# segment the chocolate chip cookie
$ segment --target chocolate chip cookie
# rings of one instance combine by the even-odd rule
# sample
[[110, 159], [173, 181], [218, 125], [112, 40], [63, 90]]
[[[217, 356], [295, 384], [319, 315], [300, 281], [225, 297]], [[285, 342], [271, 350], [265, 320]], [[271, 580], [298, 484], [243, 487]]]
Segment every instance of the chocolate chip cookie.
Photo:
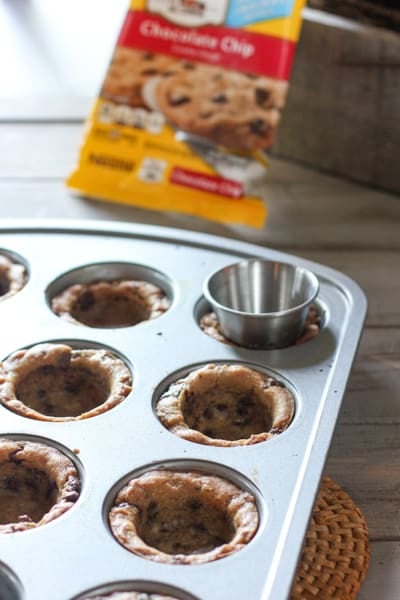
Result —
[[118, 46], [116, 48], [107, 72], [100, 94], [104, 98], [112, 101], [118, 104], [124, 104], [133, 107], [147, 107], [142, 95], [142, 88], [148, 79], [166, 71], [177, 60], [172, 57], [147, 51]]
[[174, 127], [206, 138], [218, 145], [234, 150], [267, 149], [272, 145], [285, 101], [287, 86], [285, 81], [220, 68], [214, 66], [192, 63], [192, 68], [182, 70], [165, 78], [161, 78], [155, 90], [157, 103], [161, 111]]
[[65, 289], [51, 299], [52, 310], [59, 316], [71, 322], [92, 327], [109, 328], [133, 326], [143, 321], [153, 319], [158, 317], [168, 310], [171, 302], [164, 292], [157, 286], [148, 282], [131, 280], [133, 281], [102, 281], [85, 284], [75, 284]]
[[80, 420], [96, 416], [109, 410], [125, 399], [131, 391], [132, 378], [129, 370], [123, 361], [107, 350], [99, 349], [74, 349], [65, 344], [44, 343], [12, 353], [0, 366], [0, 402], [9, 409], [25, 417], [45, 421], [67, 421]]
[[215, 475], [210, 475], [194, 471], [153, 470], [129, 481], [118, 494], [109, 513], [109, 521], [112, 532], [122, 546], [134, 553], [157, 562], [177, 564], [199, 564], [220, 559], [241, 549], [253, 538], [258, 526], [258, 513], [254, 497], [227, 480]]
[[72, 461], [57, 449], [40, 443], [4, 438], [0, 438], [0, 533], [11, 533], [23, 531], [41, 526], [59, 517], [71, 508], [78, 499], [80, 492], [80, 482], [78, 472]]
[[202, 444], [228, 447], [250, 445], [265, 441], [279, 434], [289, 426], [294, 414], [295, 404], [293, 396], [285, 386], [273, 378], [242, 365], [217, 365], [209, 364], [192, 372], [187, 376], [170, 385], [168, 389], [161, 396], [156, 406], [156, 413], [163, 425], [173, 433], [187, 440]]

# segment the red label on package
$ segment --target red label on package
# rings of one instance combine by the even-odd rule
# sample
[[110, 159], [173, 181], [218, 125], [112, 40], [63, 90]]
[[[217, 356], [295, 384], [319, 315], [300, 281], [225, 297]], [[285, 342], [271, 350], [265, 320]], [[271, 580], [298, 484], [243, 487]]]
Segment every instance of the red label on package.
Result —
[[118, 45], [136, 48], [169, 55], [188, 60], [194, 60], [246, 72], [274, 77], [285, 80], [289, 79], [296, 46], [295, 42], [281, 38], [254, 33], [246, 30], [220, 26], [206, 26], [190, 28], [174, 24], [157, 15], [144, 11], [129, 11], [118, 40]]
[[222, 178], [218, 176], [209, 175], [186, 169], [175, 167], [172, 171], [170, 177], [170, 182], [179, 185], [194, 189], [198, 189], [204, 191], [209, 192], [223, 196], [238, 199], [243, 195], [243, 185], [239, 182], [233, 180]]

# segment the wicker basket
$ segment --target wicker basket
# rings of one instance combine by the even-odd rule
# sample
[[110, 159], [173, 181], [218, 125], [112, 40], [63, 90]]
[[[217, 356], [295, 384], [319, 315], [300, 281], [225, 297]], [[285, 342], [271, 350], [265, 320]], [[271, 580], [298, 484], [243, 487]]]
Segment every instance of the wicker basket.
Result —
[[353, 600], [357, 595], [366, 575], [369, 566], [370, 550], [368, 530], [364, 517], [347, 493], [337, 484], [326, 476], [321, 484], [305, 541], [299, 565], [289, 600]]

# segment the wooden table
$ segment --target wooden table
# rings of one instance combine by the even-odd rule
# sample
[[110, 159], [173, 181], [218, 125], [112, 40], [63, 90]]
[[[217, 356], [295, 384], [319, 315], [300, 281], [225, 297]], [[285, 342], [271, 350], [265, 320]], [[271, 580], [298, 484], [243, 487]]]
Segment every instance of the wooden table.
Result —
[[0, 126], [0, 216], [3, 221], [9, 218], [35, 218], [102, 219], [146, 223], [206, 232], [272, 247], [331, 266], [344, 272], [357, 281], [366, 292], [369, 302], [369, 312], [358, 355], [352, 371], [325, 471], [348, 492], [364, 513], [369, 527], [372, 545], [371, 563], [367, 579], [359, 595], [360, 600], [398, 600], [400, 596], [400, 237], [400, 199], [384, 192], [367, 188], [277, 159], [273, 160], [266, 193], [269, 210], [269, 218], [264, 230], [259, 231], [237, 226], [226, 226], [182, 215], [155, 212], [75, 197], [64, 187], [64, 179], [74, 165], [82, 132], [82, 122], [3, 122]]

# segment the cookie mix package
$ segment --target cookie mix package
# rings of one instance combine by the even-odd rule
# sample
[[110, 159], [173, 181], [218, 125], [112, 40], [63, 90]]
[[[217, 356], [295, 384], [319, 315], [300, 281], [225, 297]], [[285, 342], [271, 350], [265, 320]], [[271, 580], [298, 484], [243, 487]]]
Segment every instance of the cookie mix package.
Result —
[[77, 168], [67, 181], [69, 187], [89, 196], [159, 210], [173, 210], [219, 221], [262, 227], [268, 211], [260, 191], [268, 163], [267, 152], [274, 142], [285, 101], [289, 79], [301, 23], [301, 12], [305, 0], [132, 0], [100, 91], [89, 118]]

